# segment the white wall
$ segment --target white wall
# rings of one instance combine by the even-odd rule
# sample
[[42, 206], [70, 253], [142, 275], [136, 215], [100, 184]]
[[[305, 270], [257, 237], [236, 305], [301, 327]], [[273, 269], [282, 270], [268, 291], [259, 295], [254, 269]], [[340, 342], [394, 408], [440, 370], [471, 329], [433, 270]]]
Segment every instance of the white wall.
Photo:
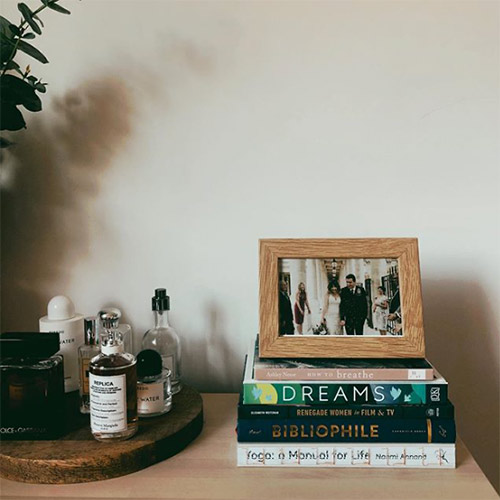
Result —
[[[498, 418], [499, 190], [498, 147], [499, 4], [495, 2], [238, 2], [97, 1], [62, 1], [74, 12], [68, 17], [51, 12], [42, 14], [47, 30], [36, 44], [48, 55], [50, 65], [32, 64], [33, 72], [50, 84], [43, 112], [29, 117], [27, 131], [14, 135], [18, 144], [5, 155], [2, 200], [2, 283], [3, 329], [35, 329], [48, 299], [56, 293], [69, 294], [83, 314], [95, 313], [102, 305], [119, 305], [138, 336], [151, 325], [150, 300], [154, 287], [166, 286], [172, 298], [172, 319], [183, 339], [185, 379], [202, 390], [237, 391], [245, 347], [258, 328], [258, 238], [267, 237], [418, 236], [420, 243], [428, 356], [449, 379], [461, 434], [498, 487]], [[16, 3], [11, 0], [2, 2], [2, 14], [17, 19]]]

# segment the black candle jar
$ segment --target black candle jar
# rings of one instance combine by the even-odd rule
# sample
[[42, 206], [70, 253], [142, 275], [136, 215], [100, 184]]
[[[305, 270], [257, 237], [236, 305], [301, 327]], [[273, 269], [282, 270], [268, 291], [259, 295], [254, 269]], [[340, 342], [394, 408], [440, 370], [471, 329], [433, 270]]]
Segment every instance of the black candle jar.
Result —
[[59, 436], [64, 431], [64, 375], [62, 355], [56, 354], [59, 350], [59, 334], [54, 332], [46, 333], [30, 332], [0, 334], [0, 394], [1, 398], [0, 415], [0, 439], [32, 440], [41, 439], [52, 439]]

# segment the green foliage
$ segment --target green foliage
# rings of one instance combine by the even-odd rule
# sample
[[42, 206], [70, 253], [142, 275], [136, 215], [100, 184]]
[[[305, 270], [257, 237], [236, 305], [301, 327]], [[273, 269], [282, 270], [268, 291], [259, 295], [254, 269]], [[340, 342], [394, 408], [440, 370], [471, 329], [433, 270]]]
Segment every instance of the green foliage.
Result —
[[[0, 15], [0, 130], [16, 131], [26, 127], [26, 123], [19, 107], [23, 107], [27, 110], [33, 112], [41, 111], [42, 103], [37, 93], [45, 93], [47, 84], [31, 74], [31, 69], [29, 65], [24, 69], [14, 60], [19, 50], [41, 63], [45, 64], [49, 62], [45, 55], [33, 45], [25, 41], [35, 39], [37, 35], [41, 35], [44, 26], [38, 14], [47, 8], [53, 11], [63, 14], [70, 14], [69, 10], [58, 4], [59, 0], [41, 0], [41, 5], [34, 11], [24, 2], [18, 3], [18, 9], [23, 17], [17, 26], [4, 17]], [[0, 148], [9, 147], [12, 143], [4, 138], [0, 137]]]
[[41, 28], [39, 26], [36, 22], [33, 17], [34, 14], [25, 3], [19, 3], [18, 8], [25, 20], [31, 28], [36, 34], [42, 34]]

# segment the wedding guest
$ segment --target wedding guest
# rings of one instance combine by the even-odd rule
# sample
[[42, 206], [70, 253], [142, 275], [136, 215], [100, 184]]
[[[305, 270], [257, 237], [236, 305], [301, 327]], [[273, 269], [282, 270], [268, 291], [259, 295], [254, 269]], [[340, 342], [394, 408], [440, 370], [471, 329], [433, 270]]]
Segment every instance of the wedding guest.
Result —
[[368, 303], [366, 293], [362, 286], [356, 285], [356, 278], [354, 274], [348, 274], [346, 277], [346, 287], [342, 288], [340, 295], [341, 300], [340, 307], [341, 326], [345, 326], [347, 335], [363, 335], [363, 330], [365, 321], [368, 314]]
[[377, 295], [373, 303], [373, 324], [374, 328], [380, 332], [380, 335], [385, 336], [387, 332], [387, 323], [389, 311], [389, 307], [388, 298], [385, 294], [385, 289], [382, 285], [377, 288]]
[[307, 308], [309, 314], [311, 314], [311, 310], [308, 302], [305, 284], [303, 282], [299, 283], [294, 306], [294, 316], [298, 334], [303, 335], [303, 326], [305, 314], [305, 308]]
[[394, 321], [394, 334], [399, 335], [403, 335], [402, 324], [402, 318], [400, 296], [399, 287], [396, 292], [390, 301], [389, 308], [388, 320]]
[[327, 291], [324, 298], [323, 308], [321, 318], [321, 323], [326, 323], [327, 333], [331, 335], [342, 335], [342, 330], [340, 314], [340, 303], [341, 305], [340, 287], [338, 281], [333, 280], [328, 283]]
[[279, 296], [279, 335], [290, 334], [294, 335], [293, 316], [292, 309], [290, 299], [287, 292], [288, 288], [286, 281], [281, 281], [280, 285]]

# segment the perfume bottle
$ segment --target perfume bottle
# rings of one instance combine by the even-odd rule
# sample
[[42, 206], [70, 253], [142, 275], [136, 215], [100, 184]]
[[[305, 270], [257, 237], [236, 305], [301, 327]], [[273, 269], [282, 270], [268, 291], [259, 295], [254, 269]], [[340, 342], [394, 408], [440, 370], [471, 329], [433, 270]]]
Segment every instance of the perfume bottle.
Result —
[[137, 372], [138, 382], [137, 386], [138, 408], [138, 413], [139, 417], [153, 417], [161, 415], [170, 411], [172, 406], [172, 395], [170, 377], [170, 370], [162, 367], [162, 358], [158, 352], [150, 349], [147, 349], [140, 352], [137, 357]]
[[137, 384], [136, 359], [131, 353], [125, 353], [122, 334], [118, 329], [120, 315], [120, 311], [116, 309], [108, 309], [99, 313], [99, 317], [103, 330], [104, 336], [100, 337], [101, 353], [90, 360], [89, 367], [90, 417], [92, 434], [98, 441], [124, 440], [133, 436], [138, 431], [137, 400]]
[[0, 335], [0, 393], [1, 397], [0, 414], [0, 439], [30, 440], [43, 439], [53, 439], [61, 435], [64, 428], [64, 373], [63, 356], [57, 353], [60, 348], [58, 332], [45, 333], [33, 332], [12, 332]]
[[60, 352], [64, 358], [64, 374], [65, 392], [70, 392], [78, 390], [79, 386], [78, 365], [78, 355], [77, 350], [79, 345], [83, 344], [83, 315], [75, 313], [75, 308], [73, 302], [67, 297], [63, 295], [59, 295], [54, 297], [49, 301], [47, 309], [47, 315], [39, 319], [39, 328], [40, 332], [58, 332], [60, 335]]
[[[125, 352], [133, 354], [134, 352], [132, 334], [132, 329], [130, 325], [125, 323], [118, 323], [117, 329], [122, 335], [124, 346]], [[102, 321], [98, 325], [98, 337], [101, 338], [105, 335], [105, 329], [102, 324]], [[111, 311], [118, 311], [121, 318], [121, 311], [116, 308], [104, 308], [99, 313], [99, 318], [101, 313], [105, 313]]]
[[147, 331], [144, 336], [142, 342], [142, 349], [152, 349], [158, 351], [162, 358], [163, 366], [169, 369], [171, 373], [172, 394], [176, 394], [181, 390], [182, 386], [180, 378], [181, 374], [181, 346], [176, 331], [169, 325], [168, 318], [168, 312], [170, 309], [170, 301], [165, 288], [159, 288], [155, 290], [155, 295], [152, 299], [152, 308], [155, 318], [155, 327]]
[[98, 355], [100, 351], [99, 340], [97, 333], [97, 317], [94, 316], [84, 318], [84, 325], [85, 343], [78, 348], [80, 387], [80, 411], [82, 414], [86, 414], [90, 413], [89, 386], [89, 364], [91, 359]]

